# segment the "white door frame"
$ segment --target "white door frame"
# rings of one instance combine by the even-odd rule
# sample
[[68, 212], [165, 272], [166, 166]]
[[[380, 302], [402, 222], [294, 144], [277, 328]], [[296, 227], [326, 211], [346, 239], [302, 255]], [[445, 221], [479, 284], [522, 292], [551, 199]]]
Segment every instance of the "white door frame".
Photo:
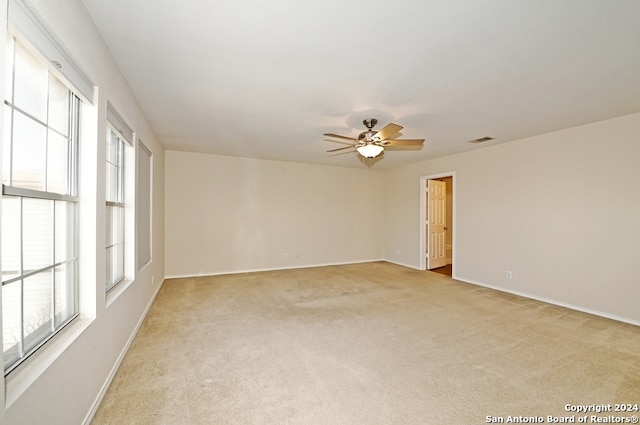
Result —
[[456, 245], [455, 241], [456, 237], [456, 226], [457, 222], [456, 215], [456, 173], [454, 171], [420, 177], [420, 228], [420, 270], [427, 270], [426, 252], [427, 242], [427, 238], [425, 230], [427, 199], [426, 193], [427, 185], [427, 181], [431, 179], [436, 179], [448, 177], [452, 177], [452, 206], [453, 210], [452, 212], [453, 222], [451, 227], [452, 235], [452, 277], [455, 277], [456, 259]]

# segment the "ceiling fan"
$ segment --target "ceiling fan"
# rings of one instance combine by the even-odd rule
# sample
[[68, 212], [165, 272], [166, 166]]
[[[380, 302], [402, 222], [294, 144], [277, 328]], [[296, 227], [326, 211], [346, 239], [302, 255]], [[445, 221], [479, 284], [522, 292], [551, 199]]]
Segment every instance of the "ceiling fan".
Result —
[[367, 127], [367, 131], [362, 132], [357, 138], [343, 136], [331, 133], [325, 133], [324, 136], [342, 139], [350, 141], [349, 146], [330, 150], [326, 152], [335, 152], [350, 149], [354, 149], [362, 156], [366, 158], [375, 158], [383, 152], [385, 147], [396, 146], [422, 146], [425, 139], [388, 139], [392, 136], [399, 132], [403, 127], [394, 123], [390, 123], [377, 132], [372, 129], [377, 123], [377, 119], [370, 118], [363, 120], [363, 124]]

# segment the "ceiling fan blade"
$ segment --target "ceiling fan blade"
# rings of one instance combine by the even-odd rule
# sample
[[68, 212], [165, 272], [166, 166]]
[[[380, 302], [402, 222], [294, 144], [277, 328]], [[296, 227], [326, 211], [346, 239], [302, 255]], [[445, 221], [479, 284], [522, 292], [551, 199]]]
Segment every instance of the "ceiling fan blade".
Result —
[[329, 139], [325, 141], [327, 141], [332, 143], [345, 144], [353, 146], [355, 146], [354, 142], [356, 141], [352, 139], [348, 142], [347, 141], [335, 140], [333, 140]]
[[356, 146], [354, 145], [349, 145], [351, 146], [347, 146], [330, 150], [326, 151], [329, 152], [334, 152], [343, 150], [348, 149], [355, 149]]
[[331, 133], [325, 133], [324, 136], [332, 137], [337, 138], [353, 141], [353, 142], [357, 142], [357, 140], [356, 138], [339, 135]]
[[389, 123], [379, 131], [373, 136], [374, 138], [378, 137], [381, 141], [385, 140], [389, 137], [399, 132], [403, 127], [399, 125], [393, 123]]
[[384, 142], [385, 147], [386, 146], [408, 146], [423, 145], [425, 140], [423, 139], [389, 139]]

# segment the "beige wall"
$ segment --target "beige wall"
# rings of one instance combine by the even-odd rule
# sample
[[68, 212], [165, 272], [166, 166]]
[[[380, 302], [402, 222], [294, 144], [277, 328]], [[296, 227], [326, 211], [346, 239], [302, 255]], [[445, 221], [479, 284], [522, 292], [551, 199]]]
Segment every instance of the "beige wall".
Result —
[[203, 275], [378, 260], [383, 257], [384, 186], [381, 172], [368, 169], [356, 169], [168, 151], [166, 155], [166, 247], [165, 256], [167, 277]]
[[[403, 251], [398, 262], [419, 268], [419, 178], [424, 176], [455, 172], [454, 277], [464, 280], [640, 324], [640, 287], [639, 283], [640, 269], [640, 190], [640, 113], [447, 157], [389, 171], [386, 181], [386, 258], [395, 258], [398, 247]], [[513, 280], [505, 279], [506, 270], [513, 271]]]

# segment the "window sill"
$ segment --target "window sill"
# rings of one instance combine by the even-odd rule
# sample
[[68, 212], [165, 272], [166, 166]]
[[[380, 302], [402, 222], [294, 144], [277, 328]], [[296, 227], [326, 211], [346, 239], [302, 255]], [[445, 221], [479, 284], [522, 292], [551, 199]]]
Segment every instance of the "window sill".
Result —
[[125, 278], [113, 286], [106, 294], [106, 305], [107, 309], [122, 293], [124, 293], [133, 282], [132, 280]]
[[95, 319], [89, 318], [84, 318], [80, 316], [70, 323], [37, 351], [12, 371], [5, 377], [6, 391], [6, 401], [5, 408], [8, 408], [24, 394], [26, 390], [38, 380], [47, 370], [78, 338], [88, 328]]

